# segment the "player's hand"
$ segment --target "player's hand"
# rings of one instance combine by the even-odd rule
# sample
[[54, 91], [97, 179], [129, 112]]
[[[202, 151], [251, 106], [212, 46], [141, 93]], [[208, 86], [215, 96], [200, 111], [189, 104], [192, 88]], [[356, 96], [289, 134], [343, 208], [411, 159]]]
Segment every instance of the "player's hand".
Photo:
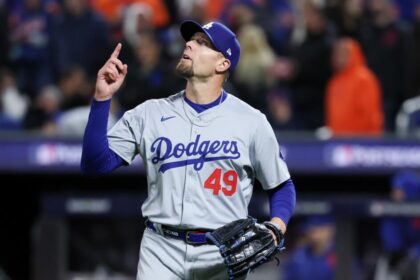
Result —
[[[277, 217], [273, 217], [269, 222], [274, 225], [283, 233], [281, 234], [285, 234], [287, 225], [281, 219]], [[268, 228], [271, 233], [277, 247], [279, 241], [276, 234], [272, 229]]]
[[102, 68], [98, 72], [95, 90], [95, 96], [94, 96], [97, 101], [102, 101], [110, 99], [121, 86], [124, 80], [127, 73], [127, 64], [123, 64], [118, 58], [120, 52], [122, 47], [122, 43], [118, 43], [118, 44], [108, 60]]

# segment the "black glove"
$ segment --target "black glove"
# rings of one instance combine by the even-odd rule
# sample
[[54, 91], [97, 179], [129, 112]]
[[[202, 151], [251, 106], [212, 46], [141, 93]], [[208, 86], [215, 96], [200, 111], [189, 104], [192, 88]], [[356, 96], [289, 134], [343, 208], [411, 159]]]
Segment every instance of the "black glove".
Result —
[[[234, 221], [213, 231], [206, 234], [207, 239], [212, 243], [219, 247], [220, 252], [225, 262], [230, 280], [246, 274], [256, 267], [262, 264], [270, 261], [274, 259], [279, 260], [277, 256], [284, 248], [284, 235], [277, 227], [269, 222], [261, 224], [257, 223], [255, 218], [250, 217]], [[272, 235], [271, 231], [276, 235], [278, 244], [276, 245]]]

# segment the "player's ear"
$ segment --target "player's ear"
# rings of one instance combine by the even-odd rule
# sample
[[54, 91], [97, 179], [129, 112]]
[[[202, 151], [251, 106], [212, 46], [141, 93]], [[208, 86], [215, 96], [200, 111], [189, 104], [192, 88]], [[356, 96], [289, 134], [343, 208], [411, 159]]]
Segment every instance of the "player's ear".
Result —
[[227, 59], [225, 57], [221, 57], [218, 61], [216, 68], [216, 72], [218, 73], [222, 73], [227, 71], [229, 68], [231, 64], [231, 62]]

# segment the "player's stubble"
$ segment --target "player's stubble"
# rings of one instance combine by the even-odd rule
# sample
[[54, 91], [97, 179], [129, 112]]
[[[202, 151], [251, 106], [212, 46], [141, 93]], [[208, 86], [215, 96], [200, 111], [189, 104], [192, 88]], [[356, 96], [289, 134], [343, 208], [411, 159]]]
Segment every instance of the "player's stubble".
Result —
[[181, 58], [177, 65], [175, 69], [177, 74], [178, 74], [184, 78], [189, 78], [193, 76], [193, 72], [192, 61], [184, 59]]

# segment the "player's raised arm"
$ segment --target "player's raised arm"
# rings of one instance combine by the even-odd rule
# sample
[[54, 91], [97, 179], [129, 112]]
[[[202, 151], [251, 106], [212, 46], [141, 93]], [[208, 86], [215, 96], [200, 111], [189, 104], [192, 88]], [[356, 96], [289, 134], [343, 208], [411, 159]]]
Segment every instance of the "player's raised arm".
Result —
[[83, 139], [83, 144], [81, 162], [81, 169], [83, 173], [95, 175], [104, 174], [108, 173], [124, 164], [123, 159], [110, 149], [107, 137], [107, 123], [109, 115], [109, 111], [112, 97], [121, 86], [127, 73], [127, 65], [122, 63], [118, 58], [120, 52], [122, 47], [121, 43], [119, 43], [104, 66], [98, 72], [97, 80], [95, 89], [94, 100], [92, 101], [91, 108]]
[[110, 99], [121, 86], [124, 80], [127, 73], [127, 64], [123, 64], [118, 58], [123, 45], [119, 42], [108, 60], [104, 65], [98, 72], [96, 84], [95, 89], [95, 93], [94, 98], [98, 101], [102, 101]]

